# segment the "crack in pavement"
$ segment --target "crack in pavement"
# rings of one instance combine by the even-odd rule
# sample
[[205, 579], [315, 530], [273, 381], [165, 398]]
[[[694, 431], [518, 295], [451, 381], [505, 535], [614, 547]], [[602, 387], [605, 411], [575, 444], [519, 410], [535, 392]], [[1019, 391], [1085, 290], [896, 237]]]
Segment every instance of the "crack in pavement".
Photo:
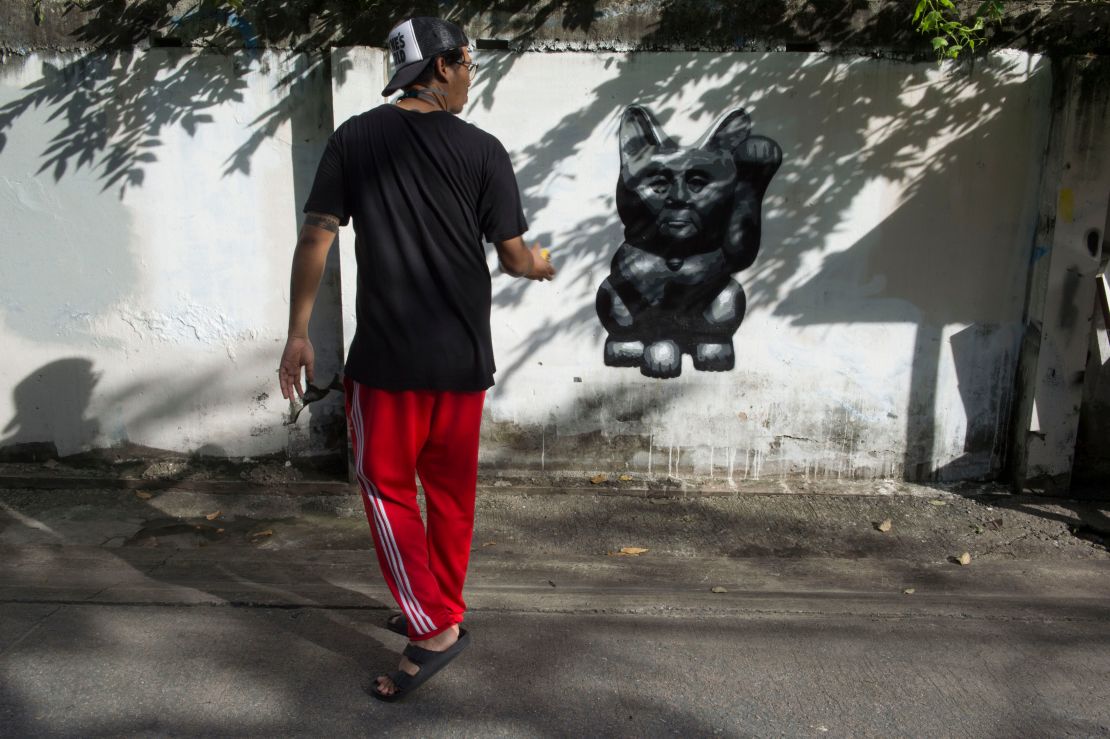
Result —
[[[0, 650], [0, 658], [13, 650], [29, 638], [32, 634], [38, 630], [43, 623], [67, 605], [63, 603], [58, 603], [55, 608], [35, 620], [31, 627], [22, 635], [2, 650]], [[32, 601], [31, 603], [49, 605], [50, 601]]]
[[[890, 621], [907, 621], [943, 618], [957, 618], [963, 621], [1014, 623], [1110, 623], [1110, 608], [1105, 617], [1048, 616], [1030, 616], [960, 612], [914, 612], [904, 613], [861, 610], [780, 609], [689, 607], [617, 607], [605, 608], [539, 608], [476, 607], [468, 609], [468, 613], [478, 614], [525, 615], [581, 615], [614, 616], [622, 615], [663, 618], [687, 618], [691, 617], [728, 618], [803, 617], [853, 618]], [[54, 605], [58, 607], [37, 621], [30, 633], [43, 621], [62, 607], [73, 606], [104, 608], [150, 608], [183, 609], [222, 608], [269, 611], [346, 611], [391, 612], [397, 610], [391, 606], [365, 605], [263, 603], [239, 600], [186, 603], [167, 601], [128, 601], [96, 602], [73, 599], [34, 599], [12, 598], [0, 600], [0, 605]]]

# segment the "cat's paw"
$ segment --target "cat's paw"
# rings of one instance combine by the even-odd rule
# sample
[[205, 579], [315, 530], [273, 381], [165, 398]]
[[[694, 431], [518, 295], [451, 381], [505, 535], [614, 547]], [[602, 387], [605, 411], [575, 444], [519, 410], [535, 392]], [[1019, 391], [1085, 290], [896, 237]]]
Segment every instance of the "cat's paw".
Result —
[[733, 369], [735, 365], [735, 356], [733, 347], [731, 343], [703, 343], [696, 345], [693, 357], [693, 367], [700, 371], [728, 371]]
[[775, 169], [782, 163], [782, 150], [778, 143], [771, 139], [763, 136], [750, 136], [737, 149], [737, 161], [747, 164], [769, 166]]
[[642, 364], [644, 353], [644, 344], [640, 341], [620, 341], [609, 338], [605, 341], [604, 354], [604, 362], [607, 366], [616, 367], [636, 367]]
[[641, 373], [649, 377], [663, 379], [678, 377], [681, 373], [682, 353], [676, 342], [669, 340], [653, 342], [644, 349]]

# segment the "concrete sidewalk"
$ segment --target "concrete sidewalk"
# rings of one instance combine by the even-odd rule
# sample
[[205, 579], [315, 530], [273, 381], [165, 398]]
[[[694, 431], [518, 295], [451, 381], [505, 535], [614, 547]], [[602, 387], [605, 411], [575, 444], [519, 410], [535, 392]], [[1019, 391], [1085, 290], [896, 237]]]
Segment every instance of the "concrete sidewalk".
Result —
[[[200, 735], [376, 735], [392, 731], [421, 736], [1110, 736], [1110, 562], [1104, 542], [1105, 505], [908, 487], [881, 496], [825, 485], [804, 494], [664, 498], [522, 494], [508, 490], [482, 496], [468, 595], [474, 646], [406, 703], [386, 706], [365, 695], [372, 674], [392, 666], [405, 640], [380, 628], [392, 605], [373, 563], [365, 520], [357, 516], [358, 500], [162, 491], [144, 499], [131, 491], [0, 491], [0, 722], [5, 736]], [[613, 554], [628, 545], [649, 550], [637, 557]], [[968, 567], [951, 560], [966, 550], [973, 555]], [[874, 526], [887, 517], [893, 524], [887, 533]]]

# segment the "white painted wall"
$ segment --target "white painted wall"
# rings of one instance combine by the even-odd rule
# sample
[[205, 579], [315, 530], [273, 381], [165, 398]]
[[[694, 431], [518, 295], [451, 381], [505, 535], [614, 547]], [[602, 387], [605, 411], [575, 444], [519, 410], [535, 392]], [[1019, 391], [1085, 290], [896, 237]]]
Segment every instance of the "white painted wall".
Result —
[[[493, 327], [499, 370], [489, 397], [483, 460], [487, 467], [600, 470], [739, 478], [784, 474], [875, 477], [917, 472], [968, 478], [997, 470], [1013, 382], [1049, 109], [1050, 75], [1046, 59], [1002, 52], [967, 74], [934, 65], [804, 54], [478, 54], [482, 66], [464, 117], [500, 137], [514, 158], [533, 237], [550, 247], [560, 275], [548, 285], [496, 277]], [[0, 157], [0, 218], [15, 225], [16, 268], [3, 270], [0, 335], [17, 359], [0, 370], [0, 384], [16, 390], [46, 364], [68, 358], [86, 361], [98, 379], [80, 416], [56, 388], [43, 415], [0, 391], [0, 419], [19, 419], [2, 441], [53, 438], [63, 452], [125, 440], [163, 448], [192, 450], [209, 445], [231, 455], [313, 450], [311, 441], [284, 427], [273, 374], [285, 329], [288, 265], [313, 157], [332, 122], [325, 81], [289, 99], [279, 83], [290, 62], [264, 54], [243, 59], [235, 96], [198, 111], [210, 117], [190, 137], [179, 118], [161, 127], [142, 185], [102, 192], [102, 169], [38, 173], [51, 142], [64, 125], [49, 102], [17, 116]], [[748, 293], [748, 315], [735, 337], [737, 370], [703, 374], [686, 363], [681, 378], [663, 382], [602, 364], [604, 333], [594, 310], [594, 297], [623, 234], [612, 200], [619, 170], [615, 135], [621, 110], [632, 102], [649, 106], [679, 143], [694, 143], [717, 117], [736, 106], [750, 111], [754, 132], [776, 139], [786, 154], [765, 199], [762, 251], [754, 266], [736, 276]], [[377, 103], [385, 73], [381, 51], [353, 48], [332, 54], [334, 123]], [[322, 298], [333, 354], [351, 330], [354, 283], [350, 233], [340, 236], [342, 295]], [[27, 95], [55, 60], [7, 61], [0, 77], [0, 106]], [[325, 110], [318, 120], [266, 128], [267, 110]], [[258, 147], [246, 158], [251, 172], [225, 173], [231, 156], [261, 130]], [[307, 143], [293, 134], [296, 126], [320, 129]], [[210, 56], [196, 65], [232, 64]]]
[[[74, 56], [10, 58], [0, 68], [0, 107], [13, 115], [0, 156], [0, 219], [5, 225], [4, 269], [0, 270], [0, 337], [8, 360], [0, 364], [2, 444], [53, 440], [62, 455], [125, 442], [170, 450], [249, 456], [291, 447], [311, 451], [309, 441], [284, 428], [275, 371], [286, 329], [288, 272], [299, 217], [294, 177], [307, 146], [312, 168], [331, 118], [293, 116], [267, 131], [270, 114], [288, 105], [283, 76], [306, 69], [306, 60], [267, 53], [230, 57], [155, 50], [91, 63]], [[298, 89], [307, 111], [326, 107], [328, 81], [321, 76]], [[58, 153], [65, 165], [44, 164]]]
[[[1046, 60], [1017, 53], [997, 54], [966, 78], [946, 67], [801, 54], [484, 55], [467, 118], [498, 135], [513, 154], [532, 227], [530, 236], [550, 245], [561, 274], [551, 286], [498, 280], [494, 328], [500, 371], [489, 404], [491, 418], [526, 430], [543, 424], [540, 446], [529, 457], [488, 445], [488, 457], [509, 465], [586, 465], [736, 477], [791, 473], [843, 476], [901, 475], [904, 463], [961, 477], [986, 474], [997, 467], [1020, 333], [1024, 287], [1035, 224], [1039, 169], [1049, 115], [1050, 74]], [[749, 313], [735, 337], [739, 364], [733, 373], [696, 373], [688, 361], [679, 380], [648, 380], [633, 370], [607, 368], [600, 359], [604, 333], [593, 310], [594, 294], [622, 237], [612, 200], [618, 174], [616, 134], [620, 112], [631, 102], [649, 106], [680, 143], [693, 143], [718, 116], [739, 105], [751, 112], [754, 132], [773, 137], [786, 153], [765, 200], [763, 249], [754, 266], [737, 277], [748, 293]], [[587, 446], [557, 440], [594, 433], [618, 448], [610, 465]]]

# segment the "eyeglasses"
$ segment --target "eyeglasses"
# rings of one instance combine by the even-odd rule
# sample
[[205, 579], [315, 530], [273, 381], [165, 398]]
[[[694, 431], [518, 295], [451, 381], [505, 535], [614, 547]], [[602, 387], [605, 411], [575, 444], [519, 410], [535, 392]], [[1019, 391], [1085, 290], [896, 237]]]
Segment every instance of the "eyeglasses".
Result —
[[471, 63], [461, 60], [455, 63], [462, 66], [463, 66], [467, 69], [468, 73], [471, 77], [475, 76], [479, 67], [479, 63], [471, 61]]

